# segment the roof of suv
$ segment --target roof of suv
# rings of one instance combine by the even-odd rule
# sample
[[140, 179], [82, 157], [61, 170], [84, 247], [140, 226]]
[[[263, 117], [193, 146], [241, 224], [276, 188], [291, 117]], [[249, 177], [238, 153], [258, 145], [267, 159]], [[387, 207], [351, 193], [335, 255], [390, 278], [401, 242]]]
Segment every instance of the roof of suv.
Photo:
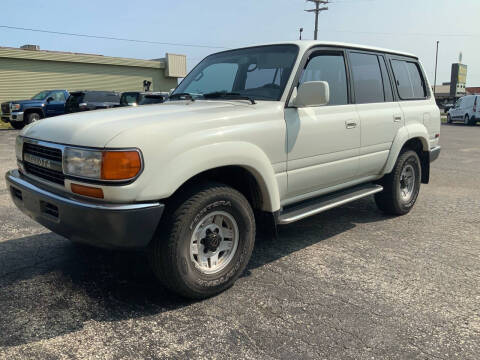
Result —
[[[304, 51], [314, 46], [338, 47], [355, 49], [368, 50], [372, 51], [389, 53], [398, 55], [419, 58], [415, 55], [410, 53], [394, 50], [375, 47], [371, 46], [355, 44], [338, 42], [323, 41], [303, 40], [298, 40], [296, 41], [277, 42], [266, 44], [258, 44], [252, 46], [278, 45], [287, 44], [293, 44], [298, 46]], [[251, 46], [245, 46], [248, 47], [253, 47]]]

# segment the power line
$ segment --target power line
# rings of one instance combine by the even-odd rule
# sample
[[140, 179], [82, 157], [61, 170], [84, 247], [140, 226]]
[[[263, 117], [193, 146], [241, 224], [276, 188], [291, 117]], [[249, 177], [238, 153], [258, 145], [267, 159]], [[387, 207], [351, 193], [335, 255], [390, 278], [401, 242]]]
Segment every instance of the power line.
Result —
[[146, 40], [134, 39], [112, 37], [106, 36], [94, 35], [75, 33], [71, 33], [55, 31], [39, 29], [27, 28], [10, 26], [4, 25], [0, 25], [0, 28], [15, 30], [27, 31], [36, 32], [59, 35], [80, 37], [111, 40], [130, 42], [151, 44], [162, 45], [176, 46], [187, 47], [206, 48], [219, 49], [228, 49], [228, 47], [193, 44], [163, 42]]

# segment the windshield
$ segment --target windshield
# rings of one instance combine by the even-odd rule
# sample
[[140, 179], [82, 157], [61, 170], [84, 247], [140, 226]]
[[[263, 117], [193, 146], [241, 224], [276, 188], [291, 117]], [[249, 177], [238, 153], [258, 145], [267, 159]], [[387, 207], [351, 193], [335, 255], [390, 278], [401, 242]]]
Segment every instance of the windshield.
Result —
[[42, 100], [46, 98], [50, 92], [51, 91], [43, 91], [30, 98], [33, 100]]
[[228, 51], [212, 55], [206, 58], [196, 67], [191, 71], [172, 94], [173, 99], [180, 98], [179, 94], [188, 94], [192, 99], [211, 98], [221, 98], [223, 94], [231, 99], [237, 96], [260, 100], [278, 101], [281, 97], [294, 65], [298, 52], [298, 47], [294, 45], [273, 45]]

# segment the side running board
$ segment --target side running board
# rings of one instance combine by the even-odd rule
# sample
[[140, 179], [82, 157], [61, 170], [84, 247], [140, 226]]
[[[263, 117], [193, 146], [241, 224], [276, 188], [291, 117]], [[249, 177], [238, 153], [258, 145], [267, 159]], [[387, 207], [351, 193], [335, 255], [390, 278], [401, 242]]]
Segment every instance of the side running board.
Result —
[[278, 216], [277, 223], [281, 225], [288, 224], [325, 211], [341, 205], [345, 204], [382, 191], [383, 187], [376, 184], [365, 184], [344, 190], [343, 190], [316, 198], [307, 200], [300, 203], [292, 205], [284, 209]]

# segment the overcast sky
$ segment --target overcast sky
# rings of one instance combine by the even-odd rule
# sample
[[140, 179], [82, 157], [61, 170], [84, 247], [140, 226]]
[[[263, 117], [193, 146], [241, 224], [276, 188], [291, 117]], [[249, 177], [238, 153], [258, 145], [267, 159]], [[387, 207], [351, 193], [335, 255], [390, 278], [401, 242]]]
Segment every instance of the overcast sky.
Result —
[[[147, 40], [163, 42], [212, 46], [208, 48], [136, 43], [38, 33], [0, 28], [0, 46], [17, 47], [26, 43], [39, 44], [41, 49], [79, 52], [148, 59], [163, 57], [166, 52], [186, 54], [190, 68], [207, 55], [220, 49], [212, 47], [224, 47], [229, 48], [258, 43], [298, 39], [298, 28], [304, 27], [304, 39], [313, 39], [314, 15], [303, 11], [314, 6], [302, 0], [203, 0], [147, 0], [139, 1], [109, 0], [85, 1], [55, 0], [2, 0], [2, 15], [0, 25], [33, 28], [64, 32]], [[463, 63], [468, 65], [467, 86], [480, 86], [480, 0], [332, 0], [328, 10], [320, 14], [319, 39], [372, 45], [410, 52], [419, 56], [433, 85], [436, 40], [440, 40], [439, 61], [437, 83], [449, 81], [451, 64], [458, 61], [459, 52], [463, 52]]]

